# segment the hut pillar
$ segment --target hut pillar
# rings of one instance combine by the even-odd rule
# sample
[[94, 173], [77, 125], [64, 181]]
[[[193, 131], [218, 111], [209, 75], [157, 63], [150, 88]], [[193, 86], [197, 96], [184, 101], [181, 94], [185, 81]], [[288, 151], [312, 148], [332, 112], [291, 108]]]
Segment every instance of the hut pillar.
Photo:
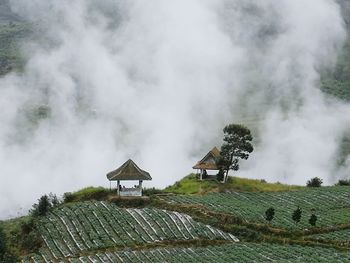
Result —
[[142, 182], [144, 181], [140, 180], [139, 181], [139, 188], [143, 189], [142, 188]]
[[119, 197], [120, 193], [120, 182], [121, 181], [117, 180], [117, 194]]
[[203, 175], [203, 171], [204, 170], [200, 169], [200, 180], [203, 180], [202, 175]]

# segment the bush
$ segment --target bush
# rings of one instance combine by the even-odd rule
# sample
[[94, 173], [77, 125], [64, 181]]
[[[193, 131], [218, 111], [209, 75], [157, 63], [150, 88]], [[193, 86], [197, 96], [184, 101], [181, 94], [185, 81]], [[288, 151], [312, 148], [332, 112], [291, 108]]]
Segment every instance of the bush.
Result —
[[63, 197], [63, 201], [64, 203], [73, 202], [85, 201], [92, 200], [98, 200], [96, 201], [106, 200], [111, 191], [105, 188], [101, 187], [87, 187], [73, 193], [70, 192], [64, 193]]
[[42, 240], [40, 236], [35, 227], [34, 219], [32, 217], [29, 221], [23, 222], [20, 225], [20, 233], [21, 233], [18, 237], [17, 241], [21, 248], [21, 250], [26, 251], [27, 254], [31, 253], [35, 253], [38, 251], [42, 244]]
[[38, 200], [38, 203], [34, 204], [33, 205], [31, 210], [30, 211], [31, 215], [36, 216], [44, 216], [48, 213], [51, 208], [55, 207], [60, 204], [60, 203], [56, 195], [55, 195], [51, 193], [49, 195], [45, 195], [41, 196]]
[[265, 211], [265, 219], [269, 222], [271, 222], [273, 220], [275, 213], [275, 209], [271, 207], [269, 208]]
[[306, 186], [309, 187], [321, 187], [322, 183], [323, 183], [322, 179], [319, 178], [319, 177], [315, 177], [311, 179], [307, 181], [307, 182]]
[[73, 202], [74, 198], [74, 195], [70, 192], [65, 192], [63, 195], [63, 202], [66, 203]]
[[309, 221], [310, 225], [315, 226], [317, 221], [317, 216], [314, 214], [312, 214], [309, 219]]
[[220, 182], [224, 180], [225, 172], [223, 169], [220, 169], [217, 175], [217, 180]]
[[293, 211], [292, 218], [292, 219], [296, 224], [300, 222], [302, 213], [302, 211], [299, 206], [297, 209]]
[[339, 180], [337, 184], [335, 185], [340, 186], [350, 186], [350, 179], [346, 180], [346, 179], [341, 180], [343, 179]]
[[0, 262], [5, 263], [12, 263], [17, 262], [16, 257], [9, 252], [8, 250], [7, 239], [5, 234], [1, 226], [0, 227]]

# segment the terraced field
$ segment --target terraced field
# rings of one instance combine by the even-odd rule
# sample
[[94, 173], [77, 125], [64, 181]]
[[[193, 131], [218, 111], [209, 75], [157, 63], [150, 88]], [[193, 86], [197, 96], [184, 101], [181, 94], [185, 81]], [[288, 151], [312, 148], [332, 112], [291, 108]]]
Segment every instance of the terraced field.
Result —
[[350, 229], [343, 229], [345, 230], [340, 230], [327, 233], [320, 234], [308, 236], [311, 238], [321, 240], [332, 240], [339, 241], [350, 244]]
[[[132, 262], [170, 262], [183, 263], [211, 262], [215, 262], [219, 263], [224, 262], [285, 262], [306, 262], [310, 263], [315, 262], [350, 262], [350, 253], [339, 252], [333, 249], [297, 246], [288, 246], [273, 244], [239, 243], [216, 246], [189, 248], [164, 248], [144, 250], [123, 250], [125, 251], [112, 250], [99, 253], [66, 259], [62, 262]], [[35, 256], [29, 259], [23, 262], [48, 262], [48, 259], [41, 256]]]
[[41, 250], [39, 255], [31, 257], [32, 259], [39, 258], [43, 259], [47, 262], [69, 257], [76, 257], [92, 250], [97, 250], [118, 247], [122, 248], [151, 243], [158, 243], [164, 241], [171, 241], [203, 239], [210, 240], [224, 240], [233, 242], [238, 241], [233, 235], [225, 233], [219, 230], [195, 221], [188, 215], [156, 209], [123, 209], [109, 203], [103, 202], [84, 202], [58, 208], [49, 213], [45, 218], [44, 216], [37, 225], [45, 245]]
[[[339, 187], [326, 187], [286, 192], [272, 193], [239, 192], [225, 193], [214, 193], [201, 196], [197, 195], [178, 195], [163, 197], [168, 203], [183, 204], [192, 204], [203, 205], [213, 211], [228, 213], [240, 217], [249, 222], [267, 223], [264, 217], [265, 210], [271, 207], [275, 208], [275, 217], [272, 222], [272, 226], [291, 229], [310, 227], [308, 220], [312, 211], [318, 216], [317, 226], [323, 227], [344, 224], [350, 224], [350, 187]], [[293, 211], [299, 206], [302, 210], [302, 218], [300, 223], [296, 225], [291, 217]]]

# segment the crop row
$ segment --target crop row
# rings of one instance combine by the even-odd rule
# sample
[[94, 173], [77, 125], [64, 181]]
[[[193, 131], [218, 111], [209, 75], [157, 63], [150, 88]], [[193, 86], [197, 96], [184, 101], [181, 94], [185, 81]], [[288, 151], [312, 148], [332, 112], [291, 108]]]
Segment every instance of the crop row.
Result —
[[[308, 220], [311, 213], [315, 213], [318, 217], [317, 226], [331, 226], [341, 224], [349, 223], [350, 213], [350, 187], [324, 187], [317, 189], [312, 189], [286, 192], [268, 193], [238, 192], [226, 193], [214, 193], [201, 196], [197, 196], [181, 195], [164, 197], [166, 201], [171, 203], [188, 204], [200, 204], [205, 206], [214, 211], [220, 212], [229, 213], [242, 218], [250, 222], [266, 223], [264, 216], [266, 210], [270, 207], [275, 208], [275, 217], [272, 221], [272, 225], [276, 227], [288, 228], [303, 227], [310, 227]], [[302, 209], [302, 221], [296, 226], [291, 217], [292, 213], [298, 206]]]
[[123, 209], [111, 204], [103, 202], [85, 202], [57, 208], [51, 212], [38, 223], [38, 228], [41, 234], [45, 244], [48, 249], [42, 249], [41, 253], [43, 257], [56, 259], [78, 255], [87, 250], [94, 250], [116, 246], [123, 247], [140, 244], [159, 242], [165, 240], [215, 239], [219, 239], [233, 241], [239, 241], [232, 235], [195, 221], [188, 215], [156, 209]]
[[[217, 246], [189, 248], [163, 248], [147, 250], [142, 250], [134, 251], [130, 250], [124, 251], [112, 251], [97, 253], [93, 255], [88, 255], [80, 257], [66, 259], [62, 262], [82, 263], [81, 262], [162, 262], [190, 263], [191, 262], [215, 262], [219, 263], [224, 262], [300, 262], [350, 262], [350, 253], [339, 252], [333, 249], [273, 244], [240, 243]], [[45, 262], [44, 259], [37, 256], [38, 257], [25, 260], [22, 262]]]
[[350, 243], [350, 229], [345, 229], [343, 230], [339, 230], [332, 232], [320, 234], [313, 235], [309, 236], [314, 239], [327, 240], [333, 240], [345, 242]]

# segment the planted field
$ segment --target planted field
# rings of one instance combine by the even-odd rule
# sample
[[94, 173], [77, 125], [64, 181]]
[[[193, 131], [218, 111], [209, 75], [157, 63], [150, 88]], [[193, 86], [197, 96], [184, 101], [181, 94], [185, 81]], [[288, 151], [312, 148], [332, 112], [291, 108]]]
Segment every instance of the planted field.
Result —
[[309, 236], [314, 239], [325, 240], [331, 240], [340, 241], [348, 243], [350, 243], [350, 229], [346, 229], [342, 230], [339, 230], [332, 232], [320, 234], [314, 235]]
[[[87, 255], [76, 258], [70, 258], [62, 262], [133, 262], [183, 262], [187, 263], [192, 262], [260, 262], [310, 262], [350, 262], [350, 253], [339, 252], [333, 249], [320, 248], [271, 244], [239, 243], [231, 244], [217, 246], [186, 248], [164, 248], [145, 250], [137, 250], [119, 251], [115, 250]], [[38, 256], [22, 261], [25, 262], [46, 262], [43, 257]]]
[[[285, 192], [267, 193], [242, 192], [224, 193], [214, 193], [201, 196], [197, 195], [181, 195], [164, 197], [165, 200], [171, 203], [184, 204], [196, 204], [203, 205], [213, 211], [228, 213], [240, 217], [249, 222], [267, 223], [264, 217], [266, 210], [270, 207], [275, 208], [275, 217], [272, 221], [272, 226], [283, 228], [303, 228], [310, 227], [308, 220], [313, 211], [318, 217], [317, 226], [331, 226], [341, 224], [350, 224], [350, 187], [323, 187], [321, 188], [309, 189]], [[299, 206], [302, 210], [302, 216], [300, 224], [296, 225], [292, 219], [292, 212]]]
[[194, 221], [190, 216], [174, 212], [165, 211], [156, 209], [123, 209], [111, 204], [103, 202], [85, 202], [62, 207], [56, 209], [50, 213], [39, 222], [38, 227], [46, 246], [41, 252], [41, 257], [48, 259], [57, 259], [79, 255], [89, 250], [95, 250], [104, 249], [112, 247], [125, 247], [171, 240], [176, 241], [181, 240], [202, 239], [217, 240], [238, 241], [233, 235], [225, 233], [221, 231]]

